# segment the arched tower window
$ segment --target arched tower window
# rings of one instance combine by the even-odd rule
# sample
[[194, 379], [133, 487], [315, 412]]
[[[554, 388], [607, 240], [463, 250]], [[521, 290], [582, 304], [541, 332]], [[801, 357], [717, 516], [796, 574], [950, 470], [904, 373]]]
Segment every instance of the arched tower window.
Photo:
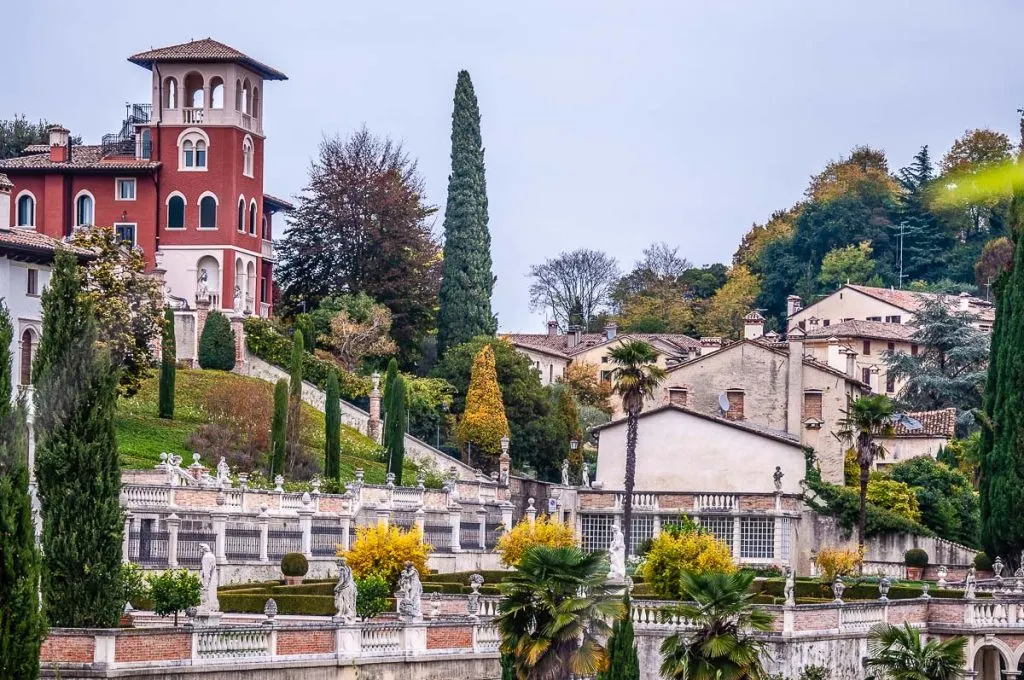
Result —
[[92, 195], [88, 192], [82, 191], [77, 197], [75, 203], [75, 226], [83, 226], [95, 224], [95, 220], [94, 211], [95, 203]]
[[215, 229], [217, 226], [217, 198], [212, 194], [206, 194], [201, 198], [199, 203], [200, 213], [200, 222], [199, 227], [205, 229]]
[[210, 79], [210, 108], [215, 109], [224, 109], [224, 82], [222, 78], [218, 76]]
[[202, 75], [197, 72], [190, 72], [184, 77], [185, 100], [186, 104], [193, 108], [203, 108], [205, 105], [205, 98], [204, 83]]
[[256, 234], [256, 228], [257, 206], [255, 199], [253, 199], [250, 204], [249, 209], [249, 231], [250, 235], [255, 236]]
[[169, 77], [164, 80], [163, 95], [163, 100], [164, 108], [169, 109], [176, 109], [178, 105], [178, 100], [177, 83], [176, 79], [172, 77]]
[[266, 214], [263, 214], [262, 219], [262, 229], [261, 233], [263, 239], [270, 240], [270, 228], [268, 219]]
[[30, 192], [25, 192], [18, 197], [16, 204], [16, 226], [29, 227], [35, 227], [35, 210], [36, 204], [34, 196]]
[[251, 86], [248, 78], [245, 78], [242, 86], [242, 113], [251, 114]]
[[188, 128], [179, 135], [178, 142], [180, 151], [179, 158], [179, 170], [200, 171], [205, 171], [207, 167], [207, 155], [209, 140], [205, 132], [199, 128]]
[[238, 202], [237, 217], [237, 230], [240, 232], [244, 232], [245, 226], [245, 202], [244, 197], [240, 197]]
[[246, 135], [243, 141], [243, 146], [242, 150], [243, 156], [243, 174], [248, 177], [252, 177], [254, 173], [254, 146], [252, 138], [250, 135]]
[[253, 86], [252, 97], [252, 110], [251, 114], [254, 118], [258, 118], [260, 115], [260, 103], [259, 92], [258, 87]]
[[20, 375], [20, 384], [26, 386], [32, 384], [32, 377], [31, 370], [35, 345], [35, 338], [32, 329], [26, 329], [23, 334], [21, 340]]
[[186, 203], [184, 197], [179, 194], [175, 194], [168, 198], [167, 207], [168, 221], [167, 225], [168, 229], [181, 229], [185, 228], [185, 211]]
[[141, 141], [141, 158], [148, 159], [152, 158], [152, 134], [150, 128], [144, 128], [142, 132]]

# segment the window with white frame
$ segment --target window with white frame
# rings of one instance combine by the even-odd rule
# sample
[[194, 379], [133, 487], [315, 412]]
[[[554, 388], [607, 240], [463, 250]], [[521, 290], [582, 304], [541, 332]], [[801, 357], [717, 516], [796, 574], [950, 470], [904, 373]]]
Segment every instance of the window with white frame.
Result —
[[114, 231], [118, 241], [132, 247], [136, 246], [136, 224], [132, 223], [114, 223]]
[[654, 517], [650, 515], [633, 515], [631, 523], [632, 529], [631, 533], [629, 555], [637, 555], [639, 546], [645, 541], [653, 538], [654, 522]]
[[586, 514], [580, 515], [581, 525], [581, 540], [582, 548], [587, 551], [607, 550], [610, 545], [614, 520], [613, 515], [603, 514]]
[[238, 202], [237, 213], [237, 231], [244, 232], [245, 228], [245, 201], [244, 197], [240, 197]]
[[122, 201], [132, 201], [136, 200], [136, 178], [117, 178], [115, 181], [115, 200]]
[[779, 519], [780, 543], [780, 552], [779, 559], [784, 562], [789, 562], [791, 555], [791, 539], [790, 535], [791, 527], [791, 519], [787, 517]]
[[179, 163], [179, 171], [206, 171], [209, 140], [205, 132], [198, 128], [188, 128], [178, 136], [178, 144], [180, 152]]
[[243, 174], [248, 177], [253, 177], [254, 173], [254, 145], [251, 136], [246, 135], [243, 141], [242, 151], [243, 159]]
[[35, 297], [39, 295], [38, 274], [40, 270], [33, 268], [28, 268], [26, 272], [27, 276], [26, 295]]
[[18, 196], [16, 203], [16, 226], [27, 227], [35, 227], [35, 210], [36, 204], [34, 196], [30, 192], [26, 192]]
[[82, 192], [77, 197], [75, 203], [75, 226], [81, 226], [92, 225], [95, 223], [94, 219], [94, 200], [91, 194], [87, 192]]
[[250, 203], [249, 210], [249, 234], [255, 237], [256, 233], [257, 204], [254, 198]]
[[740, 528], [740, 557], [750, 559], [772, 559], [774, 555], [774, 541], [775, 521], [774, 517], [742, 517]]
[[200, 198], [199, 204], [200, 214], [199, 228], [204, 229], [217, 229], [217, 200], [215, 196], [211, 194], [207, 194]]
[[730, 516], [702, 516], [700, 519], [700, 525], [712, 534], [720, 541], [728, 545], [730, 552], [733, 548], [734, 538], [734, 518]]
[[184, 197], [179, 194], [174, 194], [169, 197], [167, 203], [167, 229], [185, 229], [185, 213], [186, 203]]

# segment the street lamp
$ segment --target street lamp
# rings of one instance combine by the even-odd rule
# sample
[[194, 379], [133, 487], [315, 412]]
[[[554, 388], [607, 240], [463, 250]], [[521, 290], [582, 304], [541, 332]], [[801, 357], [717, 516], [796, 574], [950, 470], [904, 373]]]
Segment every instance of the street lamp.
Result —
[[577, 450], [579, 445], [579, 441], [574, 438], [570, 440], [569, 445], [570, 443], [570, 448], [573, 452]]

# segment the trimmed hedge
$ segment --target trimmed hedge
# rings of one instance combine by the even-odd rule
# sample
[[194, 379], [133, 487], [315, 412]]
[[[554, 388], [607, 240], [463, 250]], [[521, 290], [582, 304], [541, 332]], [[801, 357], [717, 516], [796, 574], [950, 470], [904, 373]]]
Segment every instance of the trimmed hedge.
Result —
[[314, 595], [300, 595], [260, 593], [232, 591], [226, 593], [218, 592], [221, 611], [228, 613], [243, 613], [262, 614], [267, 601], [272, 597], [278, 605], [278, 614], [291, 615], [306, 615], [333, 616], [336, 612], [333, 597]]
[[490, 571], [477, 571], [457, 572], [445, 574], [431, 574], [423, 578], [423, 583], [456, 583], [468, 586], [470, 577], [474, 574], [480, 574], [484, 579], [486, 585], [495, 585], [503, 581], [513, 572], [492, 570]]
[[[285, 368], [291, 365], [292, 341], [276, 329], [271, 321], [257, 317], [247, 317], [243, 323], [248, 350], [258, 357], [274, 365]], [[333, 372], [338, 376], [341, 397], [348, 401], [370, 394], [371, 379], [341, 370], [331, 361], [321, 359], [306, 352], [303, 357], [302, 375], [305, 380], [325, 391], [328, 375]]]
[[201, 368], [230, 371], [234, 368], [236, 359], [236, 337], [228, 319], [222, 313], [214, 311], [208, 314], [199, 342], [198, 351], [198, 362]]

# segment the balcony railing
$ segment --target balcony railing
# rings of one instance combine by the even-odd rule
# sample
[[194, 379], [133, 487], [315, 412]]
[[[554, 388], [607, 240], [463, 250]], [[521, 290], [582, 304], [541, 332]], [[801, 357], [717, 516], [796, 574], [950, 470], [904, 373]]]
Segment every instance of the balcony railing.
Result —
[[205, 109], [201, 108], [182, 108], [183, 118], [183, 124], [202, 124], [204, 121], [204, 115]]
[[261, 254], [263, 259], [276, 262], [277, 258], [273, 243], [271, 240], [263, 239], [261, 243]]

